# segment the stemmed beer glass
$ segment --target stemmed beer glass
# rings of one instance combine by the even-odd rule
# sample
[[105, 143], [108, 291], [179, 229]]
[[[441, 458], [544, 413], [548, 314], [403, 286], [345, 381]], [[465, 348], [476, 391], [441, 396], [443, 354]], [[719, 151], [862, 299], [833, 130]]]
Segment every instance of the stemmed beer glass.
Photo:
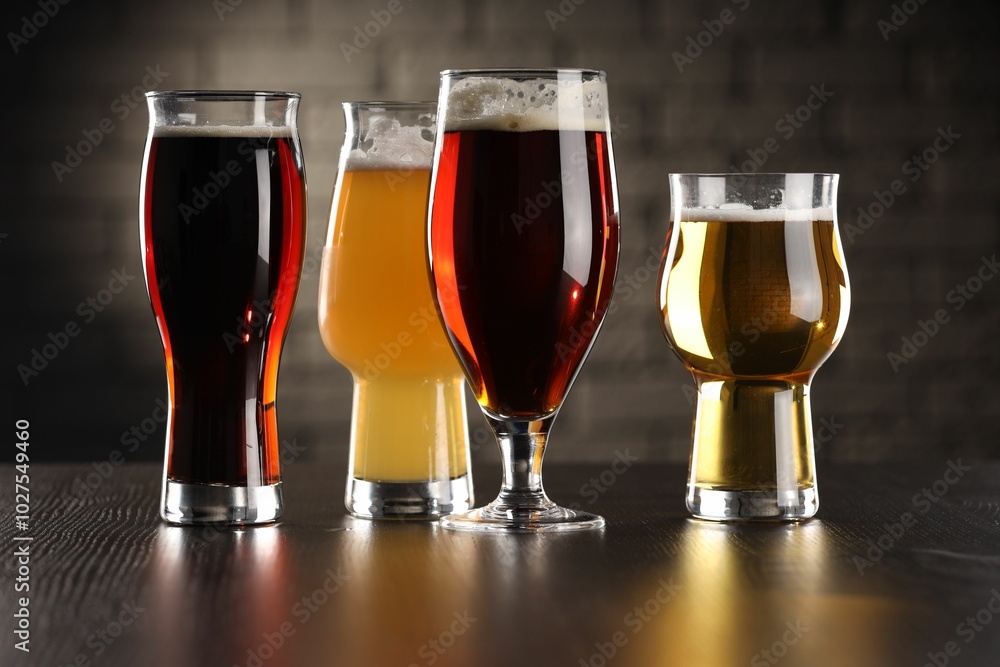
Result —
[[670, 174], [671, 214], [659, 284], [658, 304], [667, 341], [694, 377], [698, 392], [686, 503], [691, 514], [705, 519], [805, 519], [814, 515], [818, 507], [809, 395], [812, 376], [838, 345], [846, 327], [850, 305], [850, 286], [837, 226], [836, 205], [838, 174]]
[[595, 339], [612, 296], [619, 249], [618, 204], [609, 129], [605, 74], [590, 70], [546, 69], [538, 70], [454, 70], [441, 73], [429, 222], [430, 267], [435, 298], [451, 343], [485, 415], [498, 439], [503, 461], [503, 484], [498, 498], [483, 508], [441, 519], [445, 528], [464, 530], [534, 531], [598, 528], [604, 525], [602, 517], [559, 507], [547, 497], [542, 486], [541, 465], [549, 429]]

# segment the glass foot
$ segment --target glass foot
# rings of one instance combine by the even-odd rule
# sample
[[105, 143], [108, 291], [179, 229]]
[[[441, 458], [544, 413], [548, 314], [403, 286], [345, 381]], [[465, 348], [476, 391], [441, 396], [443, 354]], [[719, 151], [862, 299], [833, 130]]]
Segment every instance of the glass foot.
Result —
[[168, 523], [185, 525], [202, 524], [246, 525], [270, 523], [279, 519], [283, 512], [282, 483], [256, 487], [180, 483], [166, 478], [164, 482], [160, 515]]
[[689, 484], [686, 502], [688, 511], [696, 518], [719, 521], [796, 521], [809, 519], [815, 515], [819, 505], [817, 489], [812, 487], [780, 492], [774, 489], [729, 489], [707, 488]]
[[352, 515], [363, 518], [414, 519], [435, 519], [453, 512], [464, 512], [472, 506], [472, 485], [471, 478], [468, 474], [448, 480], [413, 482], [372, 482], [352, 477], [348, 479], [345, 501], [346, 507]]
[[561, 507], [550, 501], [540, 505], [516, 506], [502, 503], [498, 500], [484, 507], [460, 514], [455, 514], [443, 517], [440, 522], [441, 526], [449, 530], [491, 532], [524, 533], [591, 530], [601, 529], [606, 525], [602, 516]]

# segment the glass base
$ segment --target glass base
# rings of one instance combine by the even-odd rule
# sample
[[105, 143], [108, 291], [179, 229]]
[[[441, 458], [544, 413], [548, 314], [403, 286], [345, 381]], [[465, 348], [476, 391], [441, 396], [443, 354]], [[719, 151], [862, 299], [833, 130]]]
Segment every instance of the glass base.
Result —
[[435, 519], [453, 512], [464, 512], [472, 506], [472, 490], [471, 477], [467, 474], [452, 479], [421, 482], [372, 482], [352, 477], [348, 478], [345, 503], [347, 509], [353, 516], [375, 519]]
[[449, 515], [441, 519], [440, 525], [448, 530], [487, 532], [524, 533], [593, 530], [602, 529], [605, 525], [605, 521], [601, 516], [560, 507], [554, 503], [526, 508], [516, 508], [500, 505], [495, 501], [489, 505], [466, 513]]
[[781, 493], [773, 489], [729, 489], [705, 488], [689, 484], [686, 502], [688, 511], [696, 518], [719, 521], [796, 521], [809, 519], [815, 515], [819, 507], [818, 493], [815, 487], [804, 488]]
[[186, 484], [167, 479], [164, 483], [160, 513], [163, 520], [169, 523], [186, 525], [211, 524], [247, 525], [270, 523], [279, 519], [283, 512], [282, 482], [272, 485], [255, 487], [202, 484]]

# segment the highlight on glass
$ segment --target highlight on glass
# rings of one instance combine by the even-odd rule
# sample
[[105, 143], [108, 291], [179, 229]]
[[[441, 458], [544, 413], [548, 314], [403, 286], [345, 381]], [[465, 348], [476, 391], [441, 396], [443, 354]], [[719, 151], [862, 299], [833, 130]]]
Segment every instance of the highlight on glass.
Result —
[[836, 205], [838, 174], [670, 174], [671, 212], [658, 288], [658, 305], [667, 342], [695, 378], [697, 392], [686, 506], [695, 517], [718, 520], [795, 520], [811, 518], [819, 508], [809, 395], [811, 380], [843, 337], [850, 306], [850, 286], [837, 224]]
[[140, 195], [140, 235], [145, 283], [165, 353], [169, 401], [161, 517], [171, 523], [255, 524], [275, 521], [282, 514], [282, 493], [275, 403], [279, 360], [297, 292], [305, 238], [306, 182], [296, 123], [298, 93], [239, 91], [175, 91], [147, 93], [150, 123], [143, 164]]
[[443, 527], [460, 530], [532, 531], [594, 529], [605, 525], [600, 516], [559, 507], [545, 495], [540, 470], [550, 428], [596, 338], [612, 296], [619, 252], [619, 218], [604, 72], [590, 70], [549, 69], [545, 70], [452, 70], [441, 75], [429, 221], [430, 263], [434, 296], [451, 343], [484, 414], [497, 437], [503, 461], [503, 479], [499, 497], [485, 507], [442, 519]]
[[463, 375], [448, 342], [434, 303], [426, 263], [426, 216], [433, 150], [435, 102], [360, 102], [343, 104], [347, 125], [323, 257], [319, 297], [319, 327], [324, 344], [332, 356], [350, 370], [355, 381], [346, 504], [352, 515], [370, 518], [433, 518], [472, 507], [472, 483], [468, 468], [469, 447]]

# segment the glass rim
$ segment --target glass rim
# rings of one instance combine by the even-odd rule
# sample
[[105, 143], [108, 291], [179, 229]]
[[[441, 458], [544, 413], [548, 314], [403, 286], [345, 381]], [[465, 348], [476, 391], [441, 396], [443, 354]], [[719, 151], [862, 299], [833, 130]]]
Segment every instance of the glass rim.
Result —
[[447, 69], [440, 72], [441, 78], [458, 76], [469, 77], [479, 76], [484, 77], [501, 78], [505, 75], [514, 75], [538, 78], [551, 78], [555, 75], [576, 73], [582, 75], [606, 79], [606, 72], [602, 70], [586, 68], [564, 68], [554, 67], [552, 68], [483, 68], [461, 69]]
[[672, 172], [668, 174], [668, 178], [679, 177], [741, 177], [745, 178], [762, 177], [803, 176], [816, 176], [839, 177], [841, 174], [834, 172], [756, 172], [748, 174], [741, 172], [712, 173], [708, 172]]
[[166, 90], [164, 91], [150, 91], [145, 93], [146, 99], [189, 99], [197, 101], [229, 101], [233, 102], [250, 101], [255, 101], [262, 98], [270, 100], [301, 100], [301, 94], [296, 92], [276, 91], [232, 90]]
[[436, 101], [345, 101], [341, 103], [343, 108], [361, 108], [370, 110], [383, 109], [404, 109], [430, 107], [436, 109], [438, 102]]

